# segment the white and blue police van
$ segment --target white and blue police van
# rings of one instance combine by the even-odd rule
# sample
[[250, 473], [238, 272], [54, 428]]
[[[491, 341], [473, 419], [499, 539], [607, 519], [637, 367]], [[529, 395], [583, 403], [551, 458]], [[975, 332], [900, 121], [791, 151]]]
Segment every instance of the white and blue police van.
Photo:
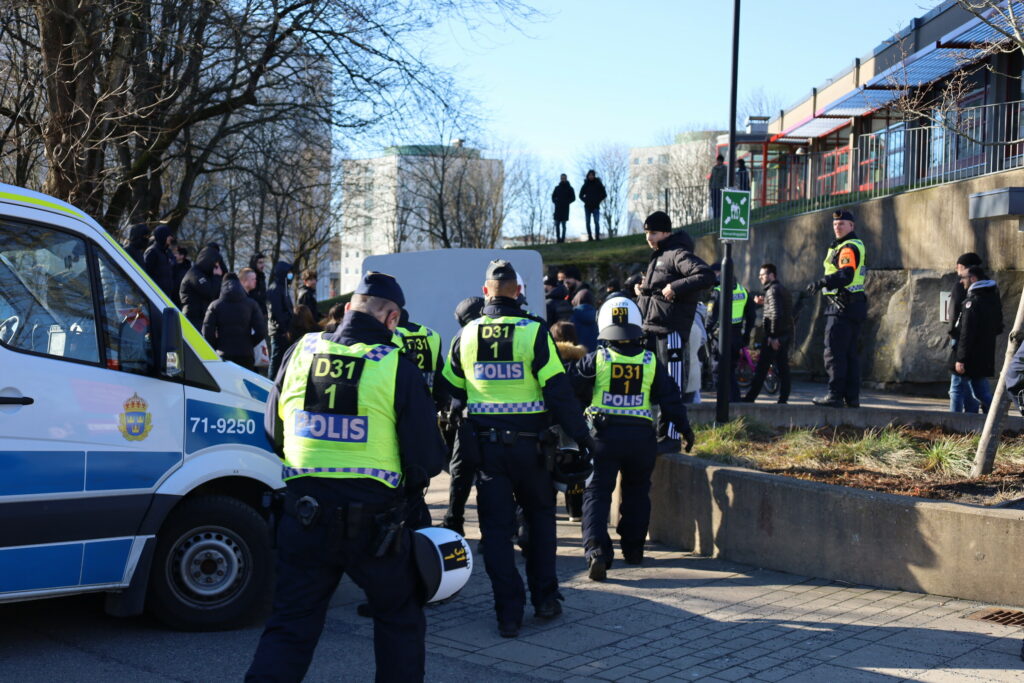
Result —
[[265, 608], [272, 593], [273, 548], [263, 503], [272, 491], [282, 488], [281, 464], [263, 433], [263, 411], [271, 382], [219, 357], [152, 281], [97, 223], [69, 204], [31, 191], [0, 183], [0, 603], [105, 591], [107, 612], [124, 617], [147, 610], [172, 627], [186, 629], [228, 628], [252, 620]]

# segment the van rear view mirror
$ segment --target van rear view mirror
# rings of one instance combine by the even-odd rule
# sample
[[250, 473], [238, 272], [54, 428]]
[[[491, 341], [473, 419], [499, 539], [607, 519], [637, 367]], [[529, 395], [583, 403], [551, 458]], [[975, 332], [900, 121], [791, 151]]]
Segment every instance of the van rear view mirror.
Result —
[[179, 311], [175, 308], [165, 308], [161, 314], [160, 341], [158, 355], [159, 370], [161, 375], [170, 378], [178, 378], [182, 376], [184, 367], [184, 353], [182, 332]]

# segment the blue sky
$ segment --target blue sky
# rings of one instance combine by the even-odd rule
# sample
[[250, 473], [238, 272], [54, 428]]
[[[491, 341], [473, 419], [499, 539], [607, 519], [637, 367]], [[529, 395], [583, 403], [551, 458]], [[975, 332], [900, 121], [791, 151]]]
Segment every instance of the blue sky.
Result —
[[[673, 131], [700, 126], [725, 126], [728, 116], [732, 3], [728, 0], [636, 0], [629, 2], [606, 0], [536, 0], [530, 4], [548, 14], [550, 19], [525, 26], [524, 32], [438, 28], [433, 35], [433, 62], [455, 69], [461, 85], [474, 93], [488, 111], [492, 135], [535, 153], [552, 169], [565, 168], [576, 185], [577, 158], [589, 146], [613, 142], [634, 146], [659, 144]], [[746, 0], [741, 12], [739, 98], [759, 87], [789, 107], [910, 22], [939, 3], [919, 0], [815, 0]]]

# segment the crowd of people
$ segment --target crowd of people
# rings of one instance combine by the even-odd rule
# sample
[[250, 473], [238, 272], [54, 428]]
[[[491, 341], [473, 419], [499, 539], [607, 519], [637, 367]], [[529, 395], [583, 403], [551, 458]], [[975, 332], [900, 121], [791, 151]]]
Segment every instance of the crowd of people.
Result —
[[251, 370], [274, 377], [280, 367], [285, 351], [296, 340], [308, 333], [336, 327], [341, 315], [340, 309], [326, 317], [319, 311], [316, 293], [317, 275], [313, 269], [303, 271], [297, 299], [293, 300], [291, 292], [294, 277], [292, 264], [281, 260], [274, 264], [269, 279], [266, 272], [268, 261], [263, 253], [254, 253], [247, 266], [232, 273], [227, 267], [218, 242], [210, 242], [200, 250], [194, 261], [190, 261], [188, 248], [179, 245], [170, 229], [162, 225], [150, 231], [144, 224], [131, 226], [123, 246], [128, 255], [138, 263], [158, 288], [178, 307], [193, 326], [198, 329], [221, 357]]

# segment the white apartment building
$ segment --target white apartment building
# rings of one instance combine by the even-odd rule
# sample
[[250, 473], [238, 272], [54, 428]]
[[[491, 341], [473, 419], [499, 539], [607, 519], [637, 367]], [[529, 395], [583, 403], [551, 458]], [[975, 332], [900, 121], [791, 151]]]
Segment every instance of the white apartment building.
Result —
[[627, 205], [627, 232], [632, 233], [641, 232], [645, 217], [654, 211], [660, 210], [668, 212], [675, 226], [687, 224], [704, 218], [707, 208], [707, 174], [714, 161], [716, 132], [699, 131], [677, 135], [674, 142], [668, 145], [631, 148], [628, 198]]
[[[451, 146], [429, 145], [409, 145], [388, 148], [382, 157], [343, 161], [344, 189], [340, 251], [340, 293], [352, 292], [359, 283], [363, 259], [367, 256], [445, 247], [438, 234], [447, 231], [453, 246], [497, 246], [500, 241], [500, 220], [494, 229], [494, 239], [485, 239], [488, 245], [461, 238], [461, 224], [472, 225], [475, 233], [480, 225], [494, 220], [493, 207], [502, 205], [503, 161], [482, 158], [478, 150], [465, 148], [460, 140], [454, 140]], [[450, 227], [437, 228], [437, 205], [447, 201]], [[458, 193], [458, 212], [452, 208], [456, 203], [451, 199]]]

